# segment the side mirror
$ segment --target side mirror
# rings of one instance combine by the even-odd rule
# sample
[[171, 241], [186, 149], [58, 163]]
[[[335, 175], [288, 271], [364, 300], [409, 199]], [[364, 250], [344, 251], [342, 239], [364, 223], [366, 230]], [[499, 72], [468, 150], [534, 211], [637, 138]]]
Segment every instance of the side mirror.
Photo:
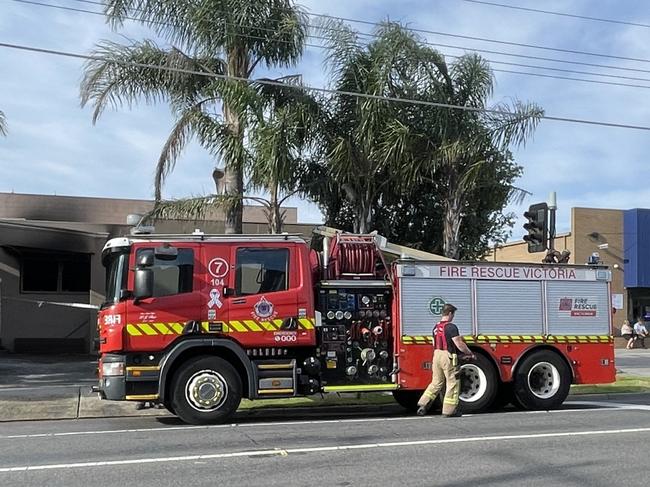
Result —
[[148, 298], [153, 296], [154, 280], [154, 273], [152, 269], [144, 268], [145, 269], [139, 268], [135, 270], [134, 294], [133, 295], [136, 300]]

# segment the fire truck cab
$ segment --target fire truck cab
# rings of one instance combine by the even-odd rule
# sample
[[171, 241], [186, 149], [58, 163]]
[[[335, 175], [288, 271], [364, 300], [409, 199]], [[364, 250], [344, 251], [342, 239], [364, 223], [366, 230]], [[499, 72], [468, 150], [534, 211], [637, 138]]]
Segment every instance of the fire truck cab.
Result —
[[431, 331], [445, 302], [453, 302], [460, 310], [455, 320], [478, 359], [463, 366], [461, 402], [466, 411], [482, 411], [504, 398], [530, 409], [557, 407], [567, 396], [570, 384], [614, 381], [613, 352], [609, 311], [609, 270], [584, 266], [532, 266], [459, 263], [392, 245], [377, 235], [354, 235], [323, 229], [323, 251], [315, 251], [298, 235], [144, 235], [112, 239], [106, 244], [102, 257], [107, 270], [107, 296], [98, 318], [100, 351], [98, 392], [104, 399], [160, 402], [187, 423], [202, 424], [228, 420], [242, 400], [300, 396], [326, 392], [392, 391], [398, 402], [411, 409], [430, 379]]

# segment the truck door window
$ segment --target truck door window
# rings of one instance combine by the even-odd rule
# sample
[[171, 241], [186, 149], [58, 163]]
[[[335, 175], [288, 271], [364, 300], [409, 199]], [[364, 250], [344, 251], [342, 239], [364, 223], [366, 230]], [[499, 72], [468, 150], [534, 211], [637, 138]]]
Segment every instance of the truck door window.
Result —
[[270, 248], [239, 248], [236, 254], [236, 281], [235, 285], [236, 295], [240, 296], [283, 291], [287, 289], [288, 275], [289, 249], [285, 248], [274, 249]]
[[[178, 249], [178, 254], [173, 260], [154, 258], [154, 264], [152, 268], [154, 272], [154, 292], [153, 297], [160, 297], [192, 292], [193, 286], [194, 253], [192, 249]], [[144, 253], [154, 253], [154, 249], [150, 248], [138, 249], [137, 253], [136, 262]]]

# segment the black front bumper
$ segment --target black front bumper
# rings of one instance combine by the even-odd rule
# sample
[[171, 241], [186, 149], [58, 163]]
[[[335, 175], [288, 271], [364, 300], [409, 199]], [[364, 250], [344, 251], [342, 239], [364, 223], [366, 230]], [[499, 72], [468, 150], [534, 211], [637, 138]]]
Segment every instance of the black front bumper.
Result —
[[124, 375], [111, 375], [101, 377], [97, 388], [93, 388], [100, 394], [101, 399], [113, 400], [155, 401], [159, 396], [160, 370], [156, 357], [147, 364], [143, 364], [141, 355], [135, 355], [104, 354], [101, 359], [100, 367], [107, 363], [123, 363]]

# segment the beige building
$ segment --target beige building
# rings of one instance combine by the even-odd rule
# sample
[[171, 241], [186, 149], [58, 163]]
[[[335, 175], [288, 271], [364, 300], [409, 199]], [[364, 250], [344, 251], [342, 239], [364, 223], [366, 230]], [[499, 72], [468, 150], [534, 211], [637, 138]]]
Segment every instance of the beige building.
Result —
[[[153, 207], [153, 201], [137, 200], [0, 193], [0, 347], [19, 352], [87, 352], [93, 349], [96, 335], [96, 313], [93, 308], [104, 301], [104, 270], [101, 264], [101, 251], [108, 238], [129, 234], [130, 228], [126, 224], [127, 214], [145, 214]], [[190, 233], [197, 228], [206, 233], [224, 233], [224, 218], [222, 212], [215, 212], [202, 221], [161, 221], [156, 223], [156, 233]], [[266, 214], [261, 207], [245, 206], [244, 211], [244, 233], [268, 233]], [[297, 223], [297, 208], [285, 208], [285, 232], [299, 233], [309, 237], [315, 225]]]
[[[570, 264], [586, 264], [592, 254], [597, 253], [601, 263], [608, 266], [612, 272], [611, 292], [613, 305], [617, 308], [613, 320], [615, 328], [619, 329], [624, 319], [628, 319], [632, 322], [642, 311], [642, 305], [624, 285], [624, 272], [633, 270], [626, 263], [624, 239], [624, 216], [626, 212], [622, 210], [583, 208], [571, 208], [571, 232], [557, 235], [554, 247], [560, 251], [567, 249], [571, 252]], [[544, 257], [545, 253], [527, 253], [527, 243], [522, 240], [502, 245], [493, 250], [485, 259], [497, 262], [529, 262], [540, 263]]]

